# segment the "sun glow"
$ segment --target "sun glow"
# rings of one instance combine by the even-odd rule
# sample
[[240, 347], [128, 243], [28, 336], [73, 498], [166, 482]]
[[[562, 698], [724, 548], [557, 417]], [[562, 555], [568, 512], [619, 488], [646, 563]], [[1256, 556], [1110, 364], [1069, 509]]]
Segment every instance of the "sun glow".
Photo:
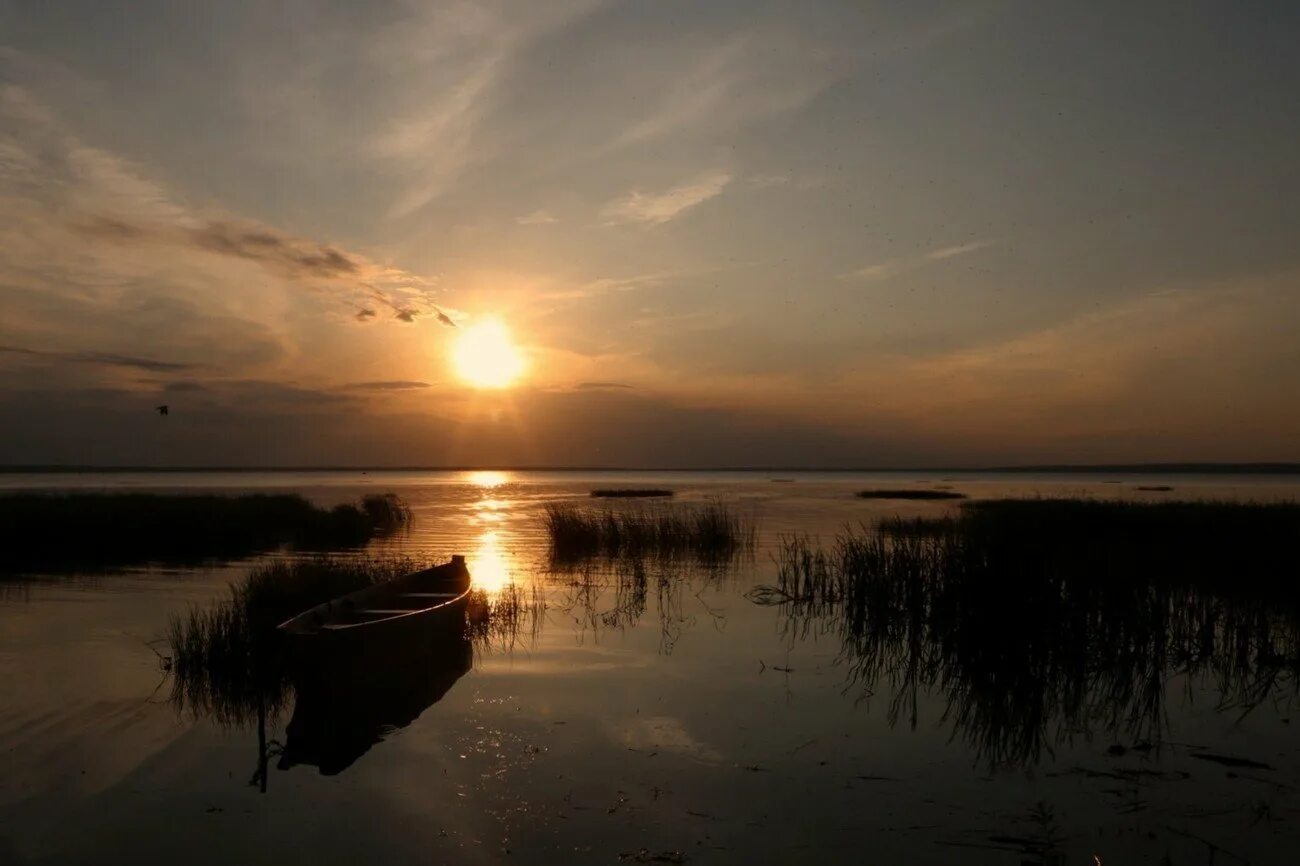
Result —
[[487, 319], [462, 329], [451, 348], [451, 358], [456, 374], [468, 384], [480, 388], [504, 388], [514, 383], [524, 371], [526, 364], [524, 357], [512, 340], [510, 331], [500, 319]]

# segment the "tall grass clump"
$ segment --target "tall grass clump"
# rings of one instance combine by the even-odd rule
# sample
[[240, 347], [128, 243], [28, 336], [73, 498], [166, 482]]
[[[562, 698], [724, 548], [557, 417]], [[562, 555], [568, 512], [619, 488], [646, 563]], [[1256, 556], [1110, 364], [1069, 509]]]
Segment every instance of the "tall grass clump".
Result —
[[235, 559], [286, 545], [313, 550], [351, 548], [363, 545], [374, 537], [395, 532], [409, 524], [410, 510], [393, 494], [369, 495], [356, 504], [340, 504], [331, 509], [319, 508], [300, 496], [284, 494], [217, 495], [211, 494], [94, 493], [14, 493], [0, 495], [0, 569], [89, 567], [119, 565], [134, 562], [192, 562], [213, 559]]
[[546, 604], [545, 595], [540, 585], [535, 582], [526, 590], [517, 583], [512, 582], [493, 593], [480, 589], [471, 589], [466, 609], [466, 631], [476, 650], [482, 653], [497, 651], [509, 652], [514, 650], [522, 639], [534, 644], [541, 633], [545, 617]]
[[278, 624], [315, 605], [375, 583], [417, 570], [422, 566], [405, 559], [345, 559], [321, 558], [296, 561], [277, 561], [259, 564], [241, 581], [232, 584], [227, 598], [205, 609], [194, 608], [170, 621], [165, 635], [170, 651], [174, 704], [195, 714], [211, 715], [222, 723], [241, 724], [261, 704], [273, 714], [281, 709], [286, 696], [287, 676]]
[[945, 721], [992, 765], [1032, 763], [1057, 744], [1095, 729], [1158, 743], [1164, 730], [1166, 686], [1176, 677], [1212, 682], [1223, 706], [1244, 712], [1266, 700], [1300, 698], [1300, 560], [1293, 540], [1300, 529], [1300, 506], [1221, 503], [1136, 503], [1063, 500], [1001, 500], [968, 504], [957, 514], [936, 519], [888, 519], [875, 528], [848, 527], [827, 550], [802, 537], [786, 540], [777, 555], [777, 581], [748, 594], [755, 603], [778, 605], [791, 638], [815, 631], [837, 635], [850, 682], [868, 696], [888, 685], [890, 722], [918, 723], [920, 695], [938, 693], [946, 699]]
[[755, 521], [724, 502], [710, 502], [699, 506], [667, 505], [650, 508], [600, 509], [563, 503], [549, 503], [541, 519], [549, 538], [553, 561], [562, 562], [594, 557], [690, 557], [709, 562], [721, 562], [752, 549], [755, 541]]

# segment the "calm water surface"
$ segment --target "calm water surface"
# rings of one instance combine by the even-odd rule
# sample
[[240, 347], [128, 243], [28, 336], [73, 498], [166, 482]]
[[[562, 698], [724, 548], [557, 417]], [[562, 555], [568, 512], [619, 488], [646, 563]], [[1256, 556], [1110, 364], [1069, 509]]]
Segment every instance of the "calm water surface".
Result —
[[[358, 863], [876, 862], [881, 863], [1293, 863], [1300, 843], [1300, 754], [1292, 722], [1295, 682], [1282, 680], [1254, 710], [1226, 706], [1224, 682], [1168, 665], [1153, 728], [1078, 717], [997, 720], [986, 707], [957, 708], [952, 695], [971, 692], [957, 670], [918, 680], [898, 670], [864, 681], [832, 615], [793, 618], [782, 607], [754, 604], [745, 593], [774, 579], [773, 553], [782, 534], [809, 533], [829, 542], [842, 526], [894, 514], [934, 514], [951, 505], [855, 500], [852, 491], [872, 486], [950, 486], [973, 496], [1042, 495], [1280, 499], [1300, 496], [1295, 479], [1231, 477], [849, 475], [734, 473], [269, 473], [0, 476], [0, 488], [270, 489], [299, 492], [325, 505], [377, 490], [398, 492], [415, 510], [411, 533], [377, 546], [434, 561], [463, 552], [481, 588], [535, 587], [545, 609], [510, 642], [477, 649], [472, 667], [435, 703], [334, 776], [305, 766], [269, 771], [265, 793], [250, 783], [260, 756], [255, 720], [224, 724], [176, 705], [153, 648], [171, 616], [221, 598], [249, 563], [191, 569], [139, 569], [114, 575], [34, 576], [0, 583], [0, 864], [305, 862]], [[592, 486], [672, 486], [680, 503], [724, 499], [755, 515], [760, 528], [756, 555], [723, 570], [644, 567], [644, 598], [630, 597], [619, 574], [597, 568], [576, 573], [550, 567], [538, 516], [547, 501], [586, 499]], [[285, 738], [286, 712], [267, 725], [272, 750]], [[1174, 494], [1136, 491], [1140, 485], [1173, 485]]]

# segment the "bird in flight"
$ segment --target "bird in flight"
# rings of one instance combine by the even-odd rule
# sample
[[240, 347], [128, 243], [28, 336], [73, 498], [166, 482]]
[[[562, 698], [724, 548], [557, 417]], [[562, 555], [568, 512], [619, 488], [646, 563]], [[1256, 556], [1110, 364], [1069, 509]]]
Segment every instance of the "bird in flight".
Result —
[[169, 406], [166, 404], [155, 407], [155, 409], [159, 414], [161, 416], [167, 416], [169, 413]]

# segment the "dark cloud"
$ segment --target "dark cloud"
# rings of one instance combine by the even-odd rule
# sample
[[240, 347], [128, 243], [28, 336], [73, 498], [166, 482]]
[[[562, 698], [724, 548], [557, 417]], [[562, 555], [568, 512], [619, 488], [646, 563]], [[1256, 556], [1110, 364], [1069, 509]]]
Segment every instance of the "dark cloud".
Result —
[[118, 367], [157, 373], [178, 372], [196, 369], [199, 365], [188, 363], [165, 361], [149, 358], [105, 352], [84, 351], [80, 352], [64, 352], [37, 350], [19, 347], [0, 346], [0, 353], [77, 363]]
[[376, 317], [376, 310], [369, 308], [362, 308], [355, 313], [355, 318], [360, 321], [364, 321]]
[[123, 241], [143, 239], [146, 235], [146, 231], [141, 227], [117, 218], [98, 216], [77, 224], [75, 228], [82, 233], [94, 237], [107, 240]]
[[280, 271], [291, 277], [302, 278], [331, 279], [356, 276], [363, 269], [360, 261], [333, 247], [281, 235], [265, 229], [244, 227], [231, 223], [213, 222], [191, 232], [190, 237], [197, 246], [210, 251], [255, 261]]
[[385, 380], [383, 381], [376, 381], [352, 383], [341, 386], [342, 390], [365, 391], [398, 391], [422, 389], [432, 387], [427, 382], [407, 380]]
[[593, 382], [581, 382], [574, 386], [572, 390], [581, 391], [627, 390], [635, 390], [635, 386], [627, 384], [615, 382], [591, 381]]
[[[395, 299], [388, 294], [371, 286], [369, 293], [370, 298], [377, 304], [387, 308], [393, 312], [395, 318], [406, 323], [414, 323], [421, 315], [432, 314], [440, 323], [449, 327], [456, 327], [455, 322], [440, 309], [426, 299], [421, 299], [418, 306], [404, 299]], [[359, 314], [356, 318], [363, 320], [376, 314], [368, 307], [370, 315], [364, 317]]]

